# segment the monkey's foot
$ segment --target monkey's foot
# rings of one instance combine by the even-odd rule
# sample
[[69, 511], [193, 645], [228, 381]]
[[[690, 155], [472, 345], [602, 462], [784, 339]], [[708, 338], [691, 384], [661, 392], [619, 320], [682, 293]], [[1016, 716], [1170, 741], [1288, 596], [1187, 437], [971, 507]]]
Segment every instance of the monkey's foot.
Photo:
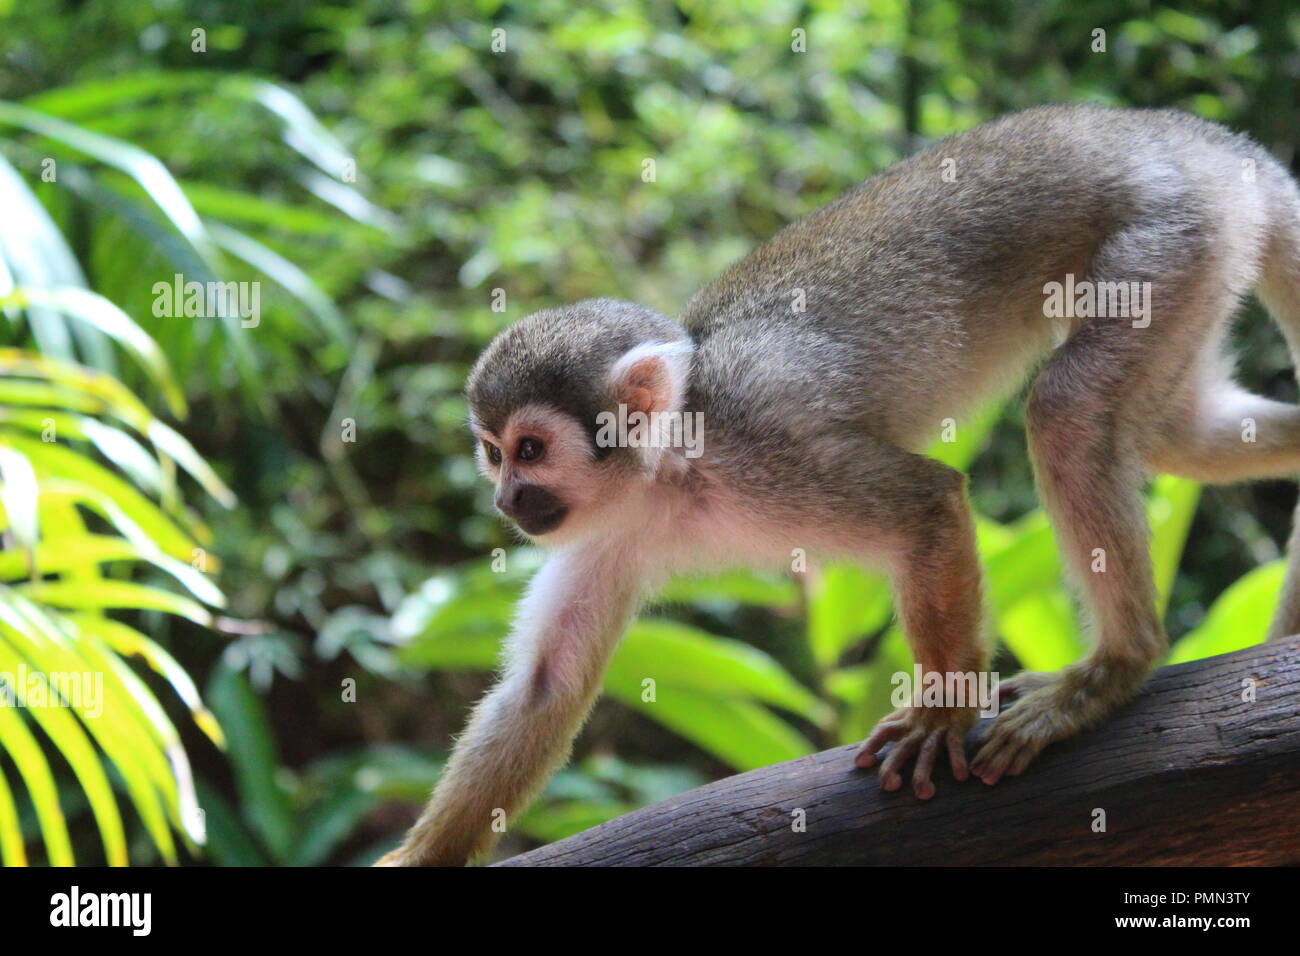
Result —
[[855, 765], [868, 769], [874, 765], [885, 742], [894, 742], [881, 764], [879, 772], [882, 790], [895, 791], [902, 787], [902, 771], [906, 763], [915, 755], [916, 761], [912, 776], [912, 789], [919, 799], [929, 799], [936, 792], [931, 776], [940, 747], [946, 748], [954, 777], [961, 782], [968, 778], [968, 770], [964, 744], [965, 734], [975, 719], [974, 709], [906, 707], [897, 710], [881, 720], [855, 756]]
[[1063, 673], [1023, 672], [1008, 680], [999, 683], [999, 702], [1015, 699], [1015, 704], [997, 717], [983, 739], [981, 747], [971, 765], [971, 772], [987, 785], [993, 785], [1005, 775], [1018, 776], [1047, 745], [1073, 735], [1080, 728], [1080, 722], [1072, 717], [1072, 709], [1062, 701]]

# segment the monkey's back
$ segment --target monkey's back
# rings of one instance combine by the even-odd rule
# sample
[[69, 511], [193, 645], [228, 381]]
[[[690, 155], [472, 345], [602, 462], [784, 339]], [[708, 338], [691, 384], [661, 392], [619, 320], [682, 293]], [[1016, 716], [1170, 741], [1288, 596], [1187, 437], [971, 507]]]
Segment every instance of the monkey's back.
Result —
[[775, 437], [855, 424], [904, 447], [923, 448], [943, 417], [958, 418], [973, 402], [1014, 386], [1059, 340], [1060, 329], [1043, 315], [1044, 285], [1070, 274], [1083, 279], [1099, 246], [1117, 231], [1142, 222], [1164, 232], [1153, 240], [1186, 256], [1210, 241], [1216, 215], [1229, 202], [1244, 159], [1277, 170], [1267, 154], [1247, 138], [1182, 112], [1048, 106], [1006, 116], [922, 150], [781, 231], [692, 298], [681, 319], [697, 344], [692, 401], [716, 435], [757, 426]]

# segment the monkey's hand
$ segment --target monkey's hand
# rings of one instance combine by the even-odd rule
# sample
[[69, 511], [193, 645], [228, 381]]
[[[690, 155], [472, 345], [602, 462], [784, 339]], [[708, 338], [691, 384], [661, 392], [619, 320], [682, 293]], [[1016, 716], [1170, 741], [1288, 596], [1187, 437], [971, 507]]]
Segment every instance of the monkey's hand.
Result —
[[893, 741], [893, 746], [881, 764], [879, 772], [882, 790], [895, 791], [902, 787], [902, 771], [906, 763], [915, 755], [916, 761], [912, 776], [912, 789], [919, 799], [928, 799], [934, 795], [935, 789], [931, 776], [940, 747], [946, 749], [954, 778], [963, 782], [969, 774], [964, 745], [965, 734], [975, 721], [977, 712], [975, 708], [903, 707], [882, 719], [859, 750], [855, 758], [855, 765], [865, 768], [874, 766], [884, 744]]

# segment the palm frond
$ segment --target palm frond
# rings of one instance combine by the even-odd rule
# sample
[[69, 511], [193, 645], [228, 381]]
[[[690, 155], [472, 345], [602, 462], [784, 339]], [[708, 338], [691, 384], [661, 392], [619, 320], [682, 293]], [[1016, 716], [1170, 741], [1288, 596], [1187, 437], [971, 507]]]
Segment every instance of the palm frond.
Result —
[[[0, 527], [0, 672], [11, 707], [0, 706], [0, 747], [11, 757], [33, 805], [50, 863], [75, 863], [50, 764], [32, 728], [37, 727], [70, 765], [98, 824], [106, 860], [113, 866], [128, 863], [125, 827], [107, 767], [111, 768], [160, 856], [169, 863], [177, 861], [176, 831], [193, 845], [204, 841], [189, 764], [175, 729], [158, 700], [126, 662], [135, 656], [168, 679], [203, 730], [220, 745], [222, 736], [185, 673], [163, 649], [109, 615], [126, 609], [162, 611], [207, 626], [225, 598], [202, 570], [216, 567], [205, 559], [206, 530], [180, 507], [170, 456], [227, 504], [234, 496], [180, 435], [159, 421], [117, 381], [99, 371], [14, 349], [0, 349]], [[25, 863], [26, 854], [7, 783], [0, 783], [0, 852], [7, 863]], [[126, 571], [142, 568], [162, 572], [188, 592], [122, 578]], [[106, 534], [87, 524], [94, 515], [113, 531]], [[111, 468], [132, 476], [156, 501]], [[161, 356], [151, 374], [167, 375]]]

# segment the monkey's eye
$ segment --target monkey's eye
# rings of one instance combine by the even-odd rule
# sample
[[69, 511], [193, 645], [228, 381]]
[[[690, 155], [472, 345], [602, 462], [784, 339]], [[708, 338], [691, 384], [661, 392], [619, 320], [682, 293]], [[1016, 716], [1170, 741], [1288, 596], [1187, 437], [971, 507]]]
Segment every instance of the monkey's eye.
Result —
[[492, 465], [497, 466], [501, 465], [502, 457], [501, 450], [495, 445], [484, 440], [483, 444], [487, 458]]
[[517, 452], [517, 456], [521, 461], [530, 462], [539, 460], [544, 455], [544, 444], [540, 440], [532, 438], [525, 438], [520, 441]]

